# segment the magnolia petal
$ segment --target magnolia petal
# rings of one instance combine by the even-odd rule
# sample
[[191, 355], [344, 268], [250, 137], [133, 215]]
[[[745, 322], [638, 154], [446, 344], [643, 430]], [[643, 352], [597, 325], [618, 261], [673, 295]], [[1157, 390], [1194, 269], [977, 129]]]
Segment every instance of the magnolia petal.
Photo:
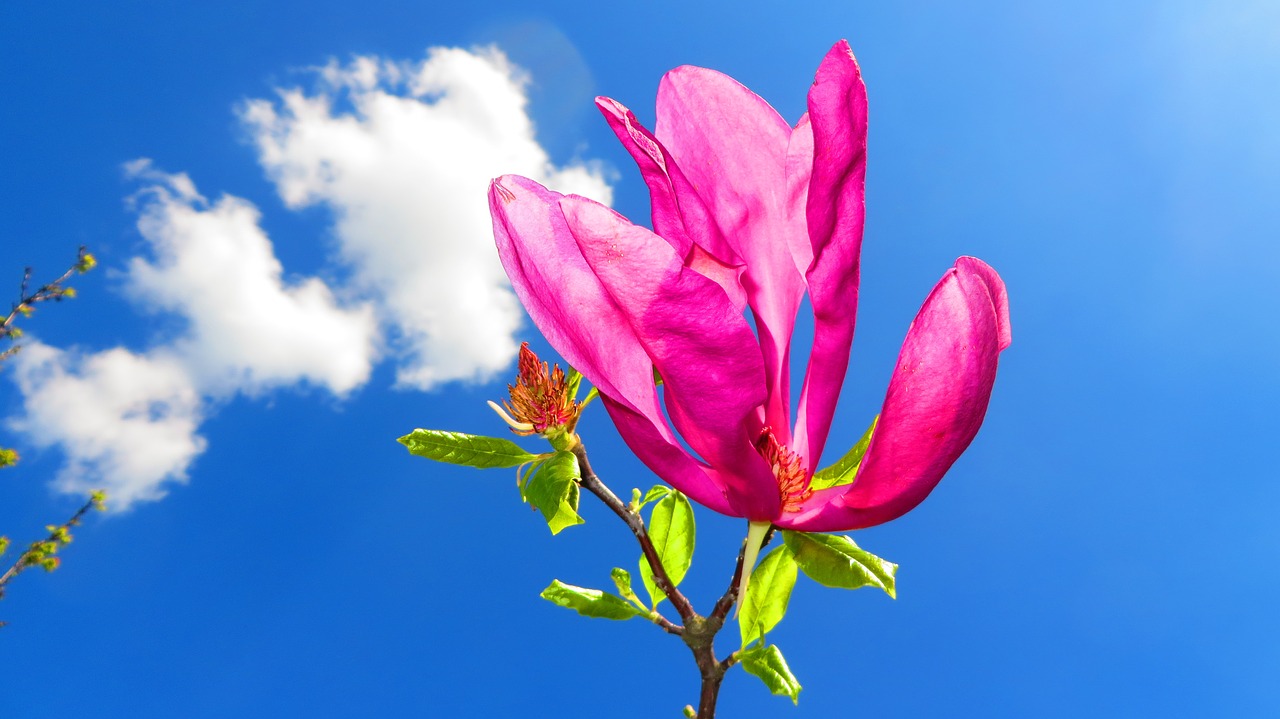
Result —
[[[728, 76], [712, 70], [684, 65], [667, 73], [661, 81], [657, 97], [656, 140], [668, 150], [714, 217], [724, 238], [738, 248], [750, 244], [748, 234], [770, 235], [774, 247], [780, 234], [769, 233], [760, 223], [786, 223], [781, 213], [779, 192], [783, 181], [790, 127], [767, 102]], [[739, 251], [738, 255], [747, 260], [746, 253]]]
[[778, 520], [779, 526], [812, 531], [843, 531], [876, 525], [895, 519], [921, 503], [976, 435], [988, 406], [1001, 350], [1009, 345], [1010, 333], [1005, 287], [996, 272], [979, 260], [966, 257], [959, 260], [934, 289], [914, 321], [902, 348], [875, 432], [853, 485], [815, 492], [796, 514]]
[[533, 320], [553, 347], [597, 388], [629, 447], [654, 471], [682, 491], [715, 510], [729, 513], [729, 506], [714, 473], [704, 471], [679, 443], [662, 413], [653, 381], [653, 366], [627, 322], [584, 259], [559, 207], [560, 195], [531, 180], [517, 176], [503, 176], [492, 183], [489, 199], [498, 253], [515, 290]]
[[720, 231], [746, 265], [743, 282], [750, 305], [756, 317], [767, 375], [768, 396], [765, 405], [766, 420], [786, 443], [790, 443], [789, 342], [805, 287], [804, 276], [797, 270], [788, 238], [805, 236], [804, 217], [787, 206], [786, 169], [790, 127], [771, 106], [730, 77], [711, 70], [686, 66], [668, 72], [658, 88], [656, 138], [665, 146], [714, 217]]
[[742, 513], [730, 505], [722, 482], [717, 473], [696, 460], [674, 439], [664, 435], [662, 428], [625, 405], [602, 394], [603, 403], [624, 441], [636, 456], [653, 472], [676, 489], [682, 492], [698, 503], [720, 513], [735, 516]]
[[[496, 179], [490, 187], [489, 200], [495, 239], [502, 264], [519, 299], [550, 344], [576, 369], [604, 394], [613, 397], [643, 414], [652, 402], [652, 364], [629, 325], [582, 256], [559, 207], [560, 195], [527, 178], [511, 175]], [[648, 414], [661, 414], [655, 406]]]
[[688, 258], [693, 246], [697, 246], [724, 265], [741, 266], [741, 261], [722, 235], [718, 226], [704, 203], [667, 150], [635, 117], [629, 109], [612, 98], [596, 97], [596, 104], [612, 130], [635, 161], [650, 191], [653, 231], [673, 245], [682, 257]]
[[796, 443], [805, 450], [812, 466], [819, 462], [848, 366], [855, 325], [859, 283], [859, 258], [864, 226], [867, 116], [867, 96], [858, 66], [846, 41], [841, 40], [829, 51], [820, 66], [808, 96], [814, 158], [806, 205], [808, 233], [814, 259], [806, 274], [815, 321], [815, 336], [799, 407]]
[[[814, 138], [809, 113], [805, 112], [792, 130], [788, 143], [786, 165], [786, 203], [791, 213], [801, 215], [806, 212], [808, 194], [814, 162]], [[814, 255], [813, 245], [807, 234], [797, 233], [786, 237], [798, 272], [802, 274], [807, 272], [812, 263]]]
[[957, 260], [956, 267], [959, 271], [973, 275], [985, 284], [991, 294], [991, 299], [994, 306], [997, 320], [998, 342], [998, 349], [1002, 351], [1010, 346], [1012, 339], [1006, 286], [995, 270], [984, 262], [976, 258], [965, 256]]
[[752, 444], [760, 429], [755, 411], [765, 399], [764, 368], [757, 341], [745, 319], [716, 283], [686, 267], [671, 245], [604, 206], [582, 198], [565, 197], [560, 205], [585, 259], [624, 316], [663, 379], [666, 404], [672, 422], [691, 448], [721, 473], [731, 506], [751, 519], [771, 520], [778, 514], [780, 497], [772, 472]]

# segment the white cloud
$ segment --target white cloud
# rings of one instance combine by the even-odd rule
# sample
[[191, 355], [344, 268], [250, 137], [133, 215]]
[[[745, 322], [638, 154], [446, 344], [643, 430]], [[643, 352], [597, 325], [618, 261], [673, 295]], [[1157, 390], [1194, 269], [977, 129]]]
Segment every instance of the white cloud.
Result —
[[514, 359], [522, 313], [496, 258], [485, 197], [490, 178], [510, 171], [530, 176], [554, 188], [610, 201], [610, 190], [599, 168], [581, 163], [556, 168], [536, 140], [526, 109], [525, 79], [497, 50], [432, 49], [421, 63], [399, 63], [368, 56], [318, 69], [315, 91], [281, 90], [278, 102], [254, 99], [240, 109], [266, 170], [289, 208], [321, 204], [332, 211], [338, 260], [355, 280], [338, 295], [366, 297], [364, 304], [342, 303], [320, 278], [288, 279], [252, 203], [228, 194], [208, 201], [187, 175], [160, 173], [145, 159], [126, 164], [126, 173], [144, 184], [131, 200], [148, 253], [131, 259], [124, 274], [124, 291], [145, 312], [177, 316], [183, 328], [140, 353], [121, 348], [94, 353], [61, 350], [32, 341], [12, 360], [25, 409], [11, 424], [39, 447], [59, 447], [67, 459], [55, 485], [66, 493], [106, 487], [116, 507], [163, 497], [167, 483], [185, 483], [193, 460], [206, 448], [198, 427], [222, 399], [303, 384], [318, 386], [342, 396], [367, 382], [380, 344], [390, 345], [401, 386], [427, 389], [448, 381], [489, 379]]
[[340, 308], [327, 285], [314, 277], [286, 286], [271, 242], [259, 225], [259, 212], [249, 201], [225, 195], [210, 205], [185, 175], [169, 175], [155, 171], [145, 160], [129, 164], [130, 174], [152, 182], [135, 196], [140, 213], [138, 228], [156, 259], [136, 257], [129, 262], [125, 287], [142, 308], [176, 313], [188, 321], [187, 335], [174, 343], [173, 348], [207, 391], [253, 391], [305, 381], [323, 386], [340, 395], [366, 382], [371, 371], [376, 333], [372, 307]]
[[526, 108], [525, 78], [497, 50], [469, 51], [435, 48], [418, 64], [362, 56], [343, 66], [333, 62], [318, 71], [318, 86], [311, 95], [296, 89], [280, 91], [278, 102], [257, 99], [246, 104], [241, 114], [258, 147], [261, 162], [287, 205], [298, 208], [322, 203], [333, 212], [341, 259], [354, 268], [358, 289], [377, 300], [382, 320], [393, 329], [391, 344], [397, 354], [399, 384], [424, 389], [452, 380], [486, 380], [509, 365], [518, 347], [515, 337], [523, 316], [497, 259], [485, 197], [489, 180], [503, 173], [524, 174], [554, 188], [610, 201], [610, 189], [599, 168], [579, 163], [557, 168], [537, 141]]
[[165, 481], [186, 482], [188, 465], [205, 449], [205, 440], [196, 434], [202, 413], [202, 398], [181, 359], [162, 353], [139, 355], [121, 348], [86, 355], [60, 350], [31, 340], [11, 359], [15, 380], [25, 398], [25, 414], [9, 424], [26, 435], [39, 447], [60, 446], [67, 460], [54, 483], [60, 491], [83, 494], [95, 488], [107, 488], [114, 506], [121, 507], [138, 500], [153, 500], [164, 496]]

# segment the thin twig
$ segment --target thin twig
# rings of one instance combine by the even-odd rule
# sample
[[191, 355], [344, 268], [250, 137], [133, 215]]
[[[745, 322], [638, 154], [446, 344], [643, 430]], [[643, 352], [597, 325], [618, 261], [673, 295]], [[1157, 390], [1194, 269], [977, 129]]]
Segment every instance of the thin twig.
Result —
[[53, 542], [60, 544], [59, 537], [72, 527], [79, 525], [80, 521], [87, 512], [99, 504], [99, 498], [94, 497], [81, 506], [68, 520], [51, 531], [48, 537], [30, 545], [0, 577], [0, 599], [4, 598], [4, 591], [9, 582], [19, 574], [36, 564], [31, 558], [37, 554], [42, 554], [37, 549], [37, 545]]
[[[703, 617], [696, 612], [689, 601], [673, 584], [648, 534], [640, 513], [624, 503], [602, 482], [592, 469], [584, 445], [579, 441], [572, 449], [580, 469], [580, 485], [595, 495], [628, 525], [639, 543], [643, 553], [653, 571], [654, 582], [668, 598], [684, 622], [683, 626], [676, 625], [653, 611], [649, 618], [669, 633], [679, 635], [692, 652], [701, 677], [701, 686], [696, 719], [713, 719], [721, 685], [727, 670], [738, 662], [738, 652], [733, 652], [723, 660], [717, 660], [714, 651], [714, 638], [726, 621], [730, 610], [738, 599], [738, 587], [744, 567], [746, 548], [745, 541], [738, 554], [735, 569], [728, 588], [717, 601], [710, 615]], [[768, 545], [776, 530], [771, 526], [762, 540], [762, 547]]]
[[657, 553], [638, 512], [634, 512], [617, 497], [610, 489], [605, 486], [591, 468], [584, 445], [579, 441], [572, 450], [578, 462], [581, 476], [581, 486], [594, 494], [625, 522], [635, 536], [653, 571], [654, 583], [668, 598], [686, 626], [697, 615], [690, 602], [677, 588], [670, 578]]
[[[58, 301], [75, 296], [71, 288], [64, 288], [63, 285], [73, 274], [86, 272], [96, 261], [87, 252], [85, 246], [80, 246], [76, 263], [69, 268], [58, 278], [41, 286], [33, 292], [28, 292], [33, 271], [30, 267], [25, 268], [20, 286], [19, 300], [11, 306], [11, 310], [0, 323], [0, 338], [13, 338], [17, 330], [12, 325], [18, 315], [28, 313], [37, 303], [50, 300]], [[9, 358], [19, 348], [15, 346], [0, 352], [0, 361]]]
[[656, 611], [651, 611], [648, 618], [654, 623], [670, 634], [680, 636], [683, 632], [683, 627], [672, 622]]

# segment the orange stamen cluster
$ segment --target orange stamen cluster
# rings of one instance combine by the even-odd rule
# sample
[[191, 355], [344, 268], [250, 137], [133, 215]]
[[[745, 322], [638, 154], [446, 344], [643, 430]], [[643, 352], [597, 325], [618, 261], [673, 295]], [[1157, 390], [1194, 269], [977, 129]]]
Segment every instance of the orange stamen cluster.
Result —
[[770, 427], [765, 426], [755, 444], [756, 449], [770, 465], [778, 484], [783, 512], [794, 512], [799, 510], [803, 502], [812, 495], [806, 466], [802, 457], [777, 441]]
[[563, 370], [557, 365], [549, 370], [547, 362], [541, 362], [526, 342], [521, 344], [519, 362], [519, 374], [516, 385], [508, 385], [510, 400], [503, 403], [506, 409], [515, 420], [532, 426], [532, 432], [513, 428], [517, 434], [526, 435], [546, 432], [549, 428], [564, 427], [571, 429], [580, 411], [580, 405], [569, 396], [567, 379]]

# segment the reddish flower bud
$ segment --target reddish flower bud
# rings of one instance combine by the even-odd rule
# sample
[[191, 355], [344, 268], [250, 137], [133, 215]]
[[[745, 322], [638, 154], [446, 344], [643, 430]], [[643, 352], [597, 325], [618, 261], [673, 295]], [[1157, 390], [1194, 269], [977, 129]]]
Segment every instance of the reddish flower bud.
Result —
[[565, 372], [557, 365], [549, 369], [548, 364], [541, 361], [525, 342], [520, 346], [519, 371], [516, 384], [507, 386], [511, 400], [503, 402], [504, 411], [494, 403], [489, 403], [510, 426], [514, 433], [524, 436], [535, 434], [556, 435], [573, 432], [582, 406], [571, 396]]

